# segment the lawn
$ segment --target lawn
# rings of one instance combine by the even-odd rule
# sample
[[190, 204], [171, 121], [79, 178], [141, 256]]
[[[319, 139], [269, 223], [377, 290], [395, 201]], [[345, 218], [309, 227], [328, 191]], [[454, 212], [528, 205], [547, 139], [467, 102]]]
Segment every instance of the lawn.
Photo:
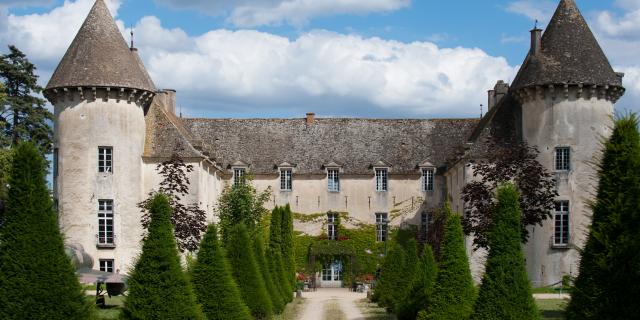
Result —
[[549, 320], [553, 320], [564, 319], [564, 310], [568, 301], [562, 300], [536, 300], [538, 307], [541, 311], [544, 319]]

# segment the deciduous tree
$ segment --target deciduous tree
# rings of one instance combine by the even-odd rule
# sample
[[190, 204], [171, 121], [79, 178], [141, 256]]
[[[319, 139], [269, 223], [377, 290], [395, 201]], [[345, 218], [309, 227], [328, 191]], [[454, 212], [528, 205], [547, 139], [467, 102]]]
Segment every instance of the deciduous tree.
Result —
[[228, 230], [237, 224], [242, 223], [252, 232], [260, 222], [263, 216], [269, 212], [264, 207], [264, 203], [269, 200], [271, 193], [270, 188], [260, 193], [252, 186], [252, 180], [250, 176], [245, 176], [243, 183], [237, 183], [224, 189], [220, 197], [217, 212], [220, 219], [219, 225], [221, 230], [223, 242], [226, 242]]

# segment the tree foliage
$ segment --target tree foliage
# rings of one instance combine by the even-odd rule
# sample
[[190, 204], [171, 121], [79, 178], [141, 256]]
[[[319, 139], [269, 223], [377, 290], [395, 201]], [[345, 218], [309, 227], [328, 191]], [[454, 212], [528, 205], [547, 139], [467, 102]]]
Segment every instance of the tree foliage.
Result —
[[5, 225], [0, 231], [0, 319], [90, 319], [91, 308], [78, 281], [73, 267], [64, 250], [63, 237], [59, 229], [57, 219], [45, 180], [45, 171], [46, 163], [37, 147], [30, 143], [20, 143], [15, 150], [7, 204]]
[[286, 302], [285, 302], [280, 290], [276, 287], [275, 283], [276, 280], [270, 270], [269, 265], [265, 256], [265, 249], [263, 237], [259, 236], [254, 236], [254, 248], [256, 260], [261, 274], [263, 278], [265, 285], [267, 291], [273, 305], [275, 313], [281, 313], [283, 310]]
[[263, 216], [269, 212], [264, 208], [264, 204], [269, 200], [271, 193], [270, 188], [260, 193], [254, 188], [250, 177], [245, 177], [243, 183], [237, 183], [224, 189], [219, 199], [217, 213], [220, 219], [220, 226], [223, 242], [226, 242], [228, 230], [237, 224], [242, 223], [246, 225], [249, 230], [253, 231], [260, 222]]
[[283, 263], [287, 277], [286, 279], [290, 281], [290, 287], [295, 289], [296, 285], [294, 248], [293, 239], [294, 235], [293, 220], [293, 214], [289, 205], [286, 205], [283, 209], [282, 214], [281, 233], [282, 231], [281, 244]]
[[253, 246], [246, 227], [243, 223], [239, 223], [228, 229], [228, 240], [225, 246], [226, 252], [232, 269], [232, 273], [240, 289], [243, 298], [250, 310], [253, 316], [258, 319], [267, 319], [271, 317], [273, 313], [273, 306], [271, 300], [268, 295], [264, 281], [254, 254]]
[[124, 306], [123, 319], [204, 319], [186, 275], [182, 269], [174, 236], [172, 231], [171, 218], [171, 208], [168, 195], [156, 194], [151, 200], [148, 205], [150, 215], [149, 232], [143, 241], [142, 252], [128, 281], [129, 293]]
[[497, 193], [497, 203], [494, 209], [493, 222], [488, 235], [489, 252], [486, 267], [472, 319], [539, 319], [540, 315], [532, 295], [531, 288], [525, 266], [521, 243], [519, 196], [516, 188], [511, 184], [507, 184], [498, 188]]
[[413, 280], [404, 298], [398, 307], [397, 314], [398, 319], [403, 320], [412, 320], [417, 318], [419, 311], [427, 309], [430, 304], [434, 290], [437, 273], [437, 265], [431, 248], [426, 246], [421, 256], [415, 271]]
[[493, 137], [487, 140], [487, 152], [484, 160], [471, 165], [474, 178], [479, 179], [469, 183], [463, 188], [462, 197], [466, 204], [466, 210], [463, 221], [464, 230], [467, 235], [474, 234], [474, 247], [479, 248], [488, 248], [488, 233], [492, 223], [492, 209], [495, 204], [495, 191], [499, 185], [509, 182], [513, 182], [521, 192], [520, 205], [522, 214], [521, 225], [521, 235], [523, 244], [527, 242], [529, 235], [527, 227], [533, 225], [542, 226], [543, 221], [551, 217], [551, 211], [554, 207], [554, 202], [557, 195], [554, 178], [537, 159], [539, 152], [536, 147], [530, 146], [524, 141], [512, 139], [500, 139]]
[[242, 299], [239, 289], [231, 273], [230, 267], [224, 252], [219, 243], [217, 233], [217, 229], [214, 225], [210, 225], [203, 238], [197, 258], [192, 269], [192, 280], [197, 297], [198, 302], [201, 304], [203, 312], [208, 320], [225, 320], [230, 319], [247, 320], [252, 319], [249, 309]]
[[598, 168], [599, 185], [596, 198], [592, 206], [593, 216], [585, 248], [582, 252], [579, 273], [572, 291], [572, 298], [567, 310], [567, 319], [628, 319], [637, 318], [640, 311], [638, 300], [640, 296], [640, 209], [640, 135], [638, 131], [638, 119], [635, 113], [616, 120], [613, 134], [605, 144], [603, 157]]
[[3, 225], [4, 217], [5, 206], [8, 196], [9, 185], [9, 181], [11, 174], [11, 165], [13, 157], [13, 149], [6, 148], [0, 148], [0, 229]]
[[171, 158], [157, 165], [156, 169], [163, 178], [161, 182], [158, 190], [150, 192], [148, 198], [137, 205], [143, 212], [142, 223], [146, 230], [150, 224], [150, 218], [149, 207], [155, 196], [156, 192], [166, 195], [172, 209], [171, 220], [174, 230], [175, 237], [178, 245], [178, 249], [182, 252], [188, 251], [193, 252], [197, 250], [203, 233], [206, 231], [206, 213], [200, 208], [198, 203], [192, 203], [187, 205], [183, 204], [183, 199], [188, 195], [190, 182], [187, 174], [193, 172], [193, 166], [184, 162], [184, 161], [178, 154], [174, 153]]
[[4, 85], [0, 99], [0, 147], [5, 148], [16, 144], [21, 141], [29, 141], [37, 145], [42, 155], [51, 153], [53, 132], [50, 123], [54, 117], [45, 107], [45, 100], [36, 96], [42, 92], [42, 88], [37, 83], [38, 77], [35, 73], [36, 68], [16, 46], [9, 46], [9, 53], [0, 56], [0, 78]]
[[390, 312], [396, 312], [403, 303], [413, 280], [418, 258], [417, 257], [417, 245], [415, 239], [397, 239], [402, 233], [398, 232], [391, 248], [383, 261], [380, 271], [380, 275], [375, 292], [375, 298], [381, 306], [385, 307]]
[[268, 263], [275, 282], [276, 288], [280, 291], [285, 302], [290, 302], [292, 299], [293, 288], [288, 280], [287, 271], [286, 271], [282, 253], [282, 236], [283, 208], [277, 207], [271, 211], [271, 221], [269, 229], [269, 244], [268, 253], [269, 259]]
[[439, 262], [439, 269], [432, 300], [427, 310], [427, 319], [436, 319], [440, 320], [453, 319], [464, 319], [468, 318], [473, 310], [475, 295], [475, 290], [470, 271], [469, 263], [464, 244], [464, 235], [462, 229], [460, 217], [452, 213], [448, 202], [445, 206], [445, 211], [447, 215], [447, 219], [444, 237], [442, 245], [441, 258]]

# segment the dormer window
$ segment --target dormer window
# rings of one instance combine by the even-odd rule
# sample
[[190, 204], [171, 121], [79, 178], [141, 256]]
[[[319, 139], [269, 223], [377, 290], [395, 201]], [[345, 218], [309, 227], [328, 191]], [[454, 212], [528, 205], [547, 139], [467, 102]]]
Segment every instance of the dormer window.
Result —
[[384, 192], [388, 191], [388, 168], [375, 168], [375, 173], [376, 191], [380, 192]]
[[292, 172], [293, 172], [292, 168], [280, 168], [280, 190], [283, 191], [292, 191]]
[[340, 192], [340, 176], [339, 178], [340, 173], [338, 168], [330, 168], [328, 169], [327, 170], [327, 187], [329, 192]]
[[427, 192], [434, 191], [434, 186], [435, 168], [422, 168], [421, 171], [421, 178], [422, 190], [423, 192]]
[[243, 184], [244, 184], [245, 181], [246, 169], [245, 167], [234, 167], [233, 170], [233, 177], [234, 185]]

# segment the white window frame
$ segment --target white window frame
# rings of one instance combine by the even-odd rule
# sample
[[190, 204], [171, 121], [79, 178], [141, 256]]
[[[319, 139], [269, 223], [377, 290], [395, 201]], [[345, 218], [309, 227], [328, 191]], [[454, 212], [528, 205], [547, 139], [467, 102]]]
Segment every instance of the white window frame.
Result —
[[115, 247], [114, 208], [114, 201], [109, 199], [102, 199], [98, 201], [98, 232], [97, 236], [98, 242], [98, 246], [107, 247]]
[[327, 171], [327, 186], [328, 192], [340, 192], [340, 169], [338, 168], [328, 168]]
[[289, 192], [293, 190], [293, 168], [279, 168], [280, 187], [280, 191], [282, 191]]
[[376, 183], [375, 187], [377, 192], [387, 192], [389, 189], [389, 168], [377, 167], [379, 168], [374, 168], [375, 176], [375, 183]]
[[553, 245], [562, 247], [563, 246], [568, 246], [570, 242], [570, 201], [566, 200], [559, 200], [555, 202], [554, 223], [554, 228]]
[[383, 242], [387, 241], [388, 235], [388, 223], [389, 225], [388, 217], [388, 213], [380, 212], [379, 212], [375, 214], [376, 224], [376, 241], [379, 242]]
[[98, 173], [113, 173], [113, 147], [109, 146], [98, 146]]
[[560, 172], [567, 172], [571, 170], [571, 147], [556, 147], [554, 151], [555, 152], [554, 159], [554, 167], [555, 171]]
[[337, 226], [336, 222], [338, 213], [330, 212], [328, 213], [327, 214], [327, 231], [328, 239], [331, 240], [338, 240], [338, 233]]
[[431, 192], [435, 190], [435, 172], [436, 172], [435, 168], [421, 168], [421, 183], [422, 191], [425, 192]]
[[[115, 273], [115, 260], [113, 259], [99, 259], [99, 267], [101, 272], [114, 273]], [[109, 270], [110, 268], [110, 272]]]
[[239, 184], [244, 183], [246, 175], [247, 169], [246, 167], [232, 167], [233, 177], [233, 184], [235, 185]]

